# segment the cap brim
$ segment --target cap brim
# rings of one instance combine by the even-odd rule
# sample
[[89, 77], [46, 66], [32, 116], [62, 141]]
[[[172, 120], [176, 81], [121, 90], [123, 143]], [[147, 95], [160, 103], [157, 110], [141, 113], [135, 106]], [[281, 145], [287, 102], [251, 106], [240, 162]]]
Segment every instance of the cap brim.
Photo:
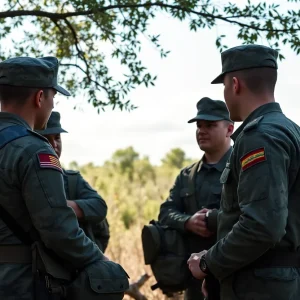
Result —
[[55, 90], [62, 94], [66, 96], [71, 96], [71, 94], [65, 89], [58, 85], [57, 85], [53, 87]]
[[60, 127], [50, 127], [52, 128], [47, 128], [44, 130], [37, 130], [35, 131], [41, 135], [57, 134], [64, 133], [68, 133], [68, 132]]
[[224, 79], [225, 73], [223, 73], [221, 74], [212, 81], [211, 84], [219, 84], [223, 83]]
[[200, 120], [213, 121], [217, 121], [224, 120], [224, 118], [220, 117], [215, 117], [217, 116], [202, 114], [204, 115], [199, 115], [192, 119], [187, 122], [190, 123], [195, 122]]

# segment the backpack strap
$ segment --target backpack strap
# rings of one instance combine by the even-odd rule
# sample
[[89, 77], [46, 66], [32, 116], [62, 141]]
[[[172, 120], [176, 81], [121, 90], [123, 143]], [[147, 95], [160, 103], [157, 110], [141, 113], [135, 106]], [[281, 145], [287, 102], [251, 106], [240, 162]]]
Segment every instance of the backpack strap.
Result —
[[193, 209], [195, 212], [199, 210], [198, 204], [196, 199], [195, 188], [195, 180], [196, 174], [199, 168], [201, 168], [202, 162], [203, 164], [202, 158], [201, 160], [194, 164], [192, 167], [188, 177], [188, 183], [189, 193], [191, 198], [191, 202]]

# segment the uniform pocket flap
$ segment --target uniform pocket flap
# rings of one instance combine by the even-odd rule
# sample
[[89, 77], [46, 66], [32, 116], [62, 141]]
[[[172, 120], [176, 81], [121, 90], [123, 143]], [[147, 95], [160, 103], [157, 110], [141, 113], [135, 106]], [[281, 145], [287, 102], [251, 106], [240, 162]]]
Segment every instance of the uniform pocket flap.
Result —
[[222, 185], [216, 185], [211, 187], [211, 192], [214, 194], [220, 195], [222, 191]]
[[122, 267], [118, 264], [111, 261], [100, 261], [86, 269], [89, 279], [90, 286], [93, 291], [99, 294], [114, 293], [121, 293], [127, 290], [129, 287], [128, 275]]

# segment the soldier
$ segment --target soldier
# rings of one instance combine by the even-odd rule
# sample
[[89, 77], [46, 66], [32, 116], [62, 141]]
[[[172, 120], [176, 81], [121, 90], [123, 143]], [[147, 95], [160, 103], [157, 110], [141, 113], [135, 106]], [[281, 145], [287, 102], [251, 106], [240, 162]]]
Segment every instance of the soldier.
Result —
[[[102, 198], [83, 178], [78, 171], [68, 170], [63, 169], [63, 177], [68, 206], [72, 207], [78, 219], [80, 225], [83, 229], [88, 237], [92, 239], [98, 246], [103, 253], [108, 245], [109, 235], [109, 226], [106, 217], [107, 206], [105, 202]], [[59, 158], [60, 158], [62, 150], [62, 146], [61, 133], [66, 133], [68, 132], [61, 127], [59, 112], [52, 111], [45, 130], [37, 130], [37, 132], [47, 138]]]
[[211, 273], [221, 282], [221, 300], [248, 299], [296, 300], [300, 298], [300, 262], [299, 258], [300, 236], [299, 232], [300, 224], [299, 200], [300, 190], [300, 128], [283, 114], [279, 104], [275, 102], [274, 91], [277, 79], [277, 51], [261, 45], [244, 45], [229, 49], [222, 53], [222, 74], [211, 83], [223, 83], [225, 100], [233, 121], [244, 121], [233, 135], [234, 149], [220, 180], [224, 185], [218, 223], [218, 242], [206, 252], [191, 255], [189, 266], [195, 276], [200, 279]]
[[[84, 233], [79, 227], [73, 209], [67, 205], [63, 183], [62, 170], [57, 156], [47, 139], [34, 132], [33, 128], [40, 129], [44, 128], [53, 108], [54, 95], [58, 92], [69, 97], [70, 93], [57, 84], [58, 60], [54, 57], [33, 58], [29, 57], [17, 57], [0, 62], [0, 100], [1, 104], [0, 121], [0, 205], [0, 298], [7, 300], [21, 299], [25, 300], [42, 299], [59, 299], [48, 294], [46, 289], [49, 283], [41, 273], [36, 273], [33, 280], [31, 257], [31, 246], [32, 240], [38, 239], [65, 264], [72, 268], [81, 270], [88, 266], [104, 259], [102, 252]], [[7, 224], [13, 218], [15, 226]], [[26, 231], [29, 235], [22, 235], [21, 231]]]
[[[170, 192], [168, 199], [162, 204], [160, 209], [159, 220], [162, 224], [167, 225], [183, 233], [189, 246], [190, 253], [206, 249], [215, 243], [217, 226], [216, 221], [217, 210], [220, 204], [221, 190], [220, 176], [232, 150], [230, 137], [234, 129], [233, 123], [230, 119], [228, 110], [224, 102], [219, 100], [215, 100], [205, 97], [200, 100], [197, 104], [197, 115], [189, 123], [196, 122], [197, 127], [196, 132], [196, 139], [200, 149], [204, 151], [204, 155], [199, 162], [185, 168], [180, 173], [177, 177], [175, 183]], [[185, 299], [192, 300], [199, 300], [204, 298], [201, 292], [201, 282], [197, 281], [191, 283], [189, 288], [185, 291]], [[196, 172], [194, 176], [195, 190], [194, 194], [189, 194], [189, 177], [192, 172]]]

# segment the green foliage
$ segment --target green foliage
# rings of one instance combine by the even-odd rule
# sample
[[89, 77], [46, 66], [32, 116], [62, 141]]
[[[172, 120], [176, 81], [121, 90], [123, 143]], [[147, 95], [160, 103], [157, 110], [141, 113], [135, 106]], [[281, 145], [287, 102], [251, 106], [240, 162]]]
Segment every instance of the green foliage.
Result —
[[[168, 14], [175, 18], [189, 23], [190, 30], [195, 31], [205, 28], [211, 28], [221, 24], [232, 24], [239, 28], [238, 37], [243, 43], [255, 43], [265, 36], [273, 47], [278, 48], [281, 43], [286, 44], [298, 54], [300, 53], [300, 10], [292, 9], [285, 11], [270, 1], [262, 1], [256, 4], [248, 0], [247, 4], [243, 6], [224, 1], [224, 5], [220, 5], [219, 1], [203, 0], [162, 0], [158, 1], [144, 0], [1, 0], [2, 9], [0, 13], [0, 37], [1, 41], [0, 60], [13, 56], [26, 55], [40, 56], [52, 54], [60, 58], [62, 73], [60, 79], [73, 95], [80, 95], [86, 98], [99, 112], [109, 106], [115, 108], [130, 110], [136, 108], [131, 103], [128, 95], [131, 90], [140, 85], [154, 85], [156, 76], [149, 73], [139, 56], [141, 49], [141, 36], [147, 37], [150, 43], [154, 44], [162, 57], [166, 57], [169, 52], [160, 45], [158, 33], [152, 35], [148, 31], [149, 22], [161, 12]], [[115, 62], [123, 67], [122, 75], [118, 76], [110, 71], [110, 63]], [[222, 43], [224, 36], [221, 31], [216, 40], [216, 45], [221, 51], [228, 47]], [[286, 4], [299, 1], [287, 0]]]
[[[140, 155], [131, 147], [118, 150], [114, 153], [109, 161], [105, 162], [103, 166], [96, 166], [90, 163], [80, 167], [76, 162], [70, 163], [69, 169], [75, 166], [89, 183], [95, 188], [108, 204], [108, 218], [115, 224], [116, 220], [120, 221], [125, 229], [129, 229], [134, 225], [142, 225], [147, 223], [151, 220], [157, 218], [160, 205], [167, 197], [176, 177], [183, 166], [183, 162], [182, 157], [185, 157], [184, 151], [178, 148], [172, 150], [167, 154], [163, 160], [167, 161], [171, 154], [172, 159], [170, 164], [163, 164], [159, 166], [153, 166], [150, 162], [148, 157], [140, 158]], [[178, 163], [180, 161], [180, 168]]]
[[185, 158], [186, 160], [185, 153], [182, 149], [178, 148], [174, 148], [168, 153], [167, 153], [165, 158], [163, 159], [162, 160], [163, 165], [168, 166], [172, 168], [176, 168], [180, 169], [184, 166]]

